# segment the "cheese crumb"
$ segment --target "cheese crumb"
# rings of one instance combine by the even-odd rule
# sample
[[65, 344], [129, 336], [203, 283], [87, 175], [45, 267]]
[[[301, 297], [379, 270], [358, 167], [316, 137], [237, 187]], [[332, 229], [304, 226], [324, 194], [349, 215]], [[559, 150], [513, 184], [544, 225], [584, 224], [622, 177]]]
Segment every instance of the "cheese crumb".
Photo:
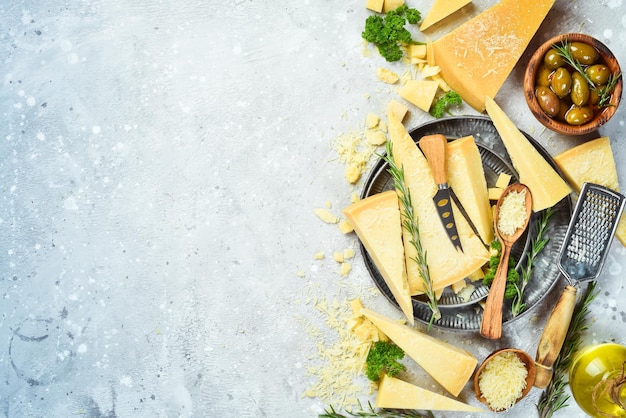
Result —
[[498, 225], [497, 226], [500, 232], [504, 235], [513, 235], [517, 229], [522, 227], [526, 221], [527, 217], [525, 204], [526, 196], [526, 191], [525, 189], [520, 192], [512, 191], [508, 193], [503, 199], [499, 209]]
[[342, 234], [347, 234], [353, 232], [354, 230], [353, 226], [347, 221], [348, 220], [343, 219], [339, 222], [339, 229]]
[[383, 68], [378, 68], [376, 71], [376, 75], [378, 79], [388, 84], [394, 84], [398, 82], [399, 78], [399, 76], [395, 73], [390, 70]]
[[343, 256], [344, 260], [353, 258], [355, 255], [355, 250], [352, 248], [345, 248], [343, 252]]
[[368, 113], [365, 124], [367, 129], [372, 129], [378, 126], [379, 122], [380, 122], [380, 118], [379, 116], [372, 113]]
[[345, 177], [348, 182], [352, 184], [356, 183], [360, 179], [362, 170], [359, 164], [349, 164], [345, 169]]
[[323, 252], [319, 252], [314, 255], [314, 259], [319, 260], [325, 259], [324, 258], [324, 254]]
[[352, 267], [351, 263], [345, 261], [341, 263], [340, 272], [341, 276], [343, 277], [347, 277], [349, 274], [352, 268]]
[[526, 379], [528, 372], [524, 364], [514, 352], [504, 352], [495, 356], [488, 362], [479, 376], [479, 388], [481, 393], [491, 408], [496, 411], [500, 411], [508, 409], [513, 406], [526, 387]]
[[344, 261], [343, 255], [342, 252], [336, 251], [333, 254], [333, 258], [336, 262], [341, 263]]
[[335, 224], [339, 222], [339, 219], [325, 208], [316, 208], [315, 207], [314, 212], [323, 222], [331, 224]]
[[384, 144], [387, 140], [387, 138], [384, 132], [378, 129], [374, 129], [376, 130], [368, 130], [365, 134], [366, 139], [368, 143], [375, 146], [379, 146]]

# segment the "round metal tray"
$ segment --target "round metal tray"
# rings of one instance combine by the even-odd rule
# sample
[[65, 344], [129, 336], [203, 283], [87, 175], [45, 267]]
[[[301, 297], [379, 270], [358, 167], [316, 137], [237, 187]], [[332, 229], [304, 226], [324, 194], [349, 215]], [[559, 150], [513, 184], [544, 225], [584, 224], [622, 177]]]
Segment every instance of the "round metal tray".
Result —
[[[519, 177], [514, 169], [505, 147], [492, 121], [487, 117], [453, 117], [427, 123], [411, 131], [410, 135], [416, 143], [425, 135], [442, 134], [450, 140], [472, 135], [479, 149], [488, 186], [493, 187], [499, 174], [503, 172], [512, 175], [512, 182], [519, 181]], [[537, 305], [556, 283], [560, 273], [554, 262], [562, 244], [572, 211], [572, 203], [569, 197], [556, 204], [548, 227], [550, 240], [535, 261], [533, 275], [524, 292], [524, 300], [527, 312]], [[482, 318], [482, 308], [478, 303], [487, 296], [489, 289], [480, 281], [472, 283], [476, 288], [468, 300], [463, 300], [448, 287], [444, 291], [438, 303], [442, 317], [432, 325], [437, 327], [456, 330], [479, 330]], [[387, 170], [387, 163], [382, 158], [376, 162], [366, 180], [361, 196], [364, 198], [393, 188], [393, 182]], [[537, 222], [542, 213], [533, 213], [527, 230], [512, 250], [512, 256], [517, 262], [517, 271], [526, 261], [526, 254], [537, 232]], [[376, 285], [392, 304], [400, 308], [365, 248], [361, 245], [361, 250], [366, 266]], [[416, 320], [426, 323], [430, 321], [431, 313], [424, 296], [413, 296], [414, 315]], [[525, 132], [524, 134], [537, 150], [555, 169], [557, 168], [548, 152]], [[513, 321], [510, 301], [505, 301], [503, 312], [503, 324]]]

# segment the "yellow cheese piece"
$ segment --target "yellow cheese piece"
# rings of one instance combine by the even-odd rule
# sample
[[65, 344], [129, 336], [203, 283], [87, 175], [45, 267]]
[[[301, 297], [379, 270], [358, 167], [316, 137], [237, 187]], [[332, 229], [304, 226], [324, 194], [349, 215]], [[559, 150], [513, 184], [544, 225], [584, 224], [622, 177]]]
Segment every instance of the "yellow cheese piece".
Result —
[[386, 13], [392, 10], [394, 10], [403, 5], [406, 2], [403, 0], [384, 0], [383, 8], [383, 12]]
[[406, 47], [406, 55], [410, 58], [412, 58], [425, 59], [427, 51], [426, 50], [426, 45], [422, 44], [411, 44]]
[[481, 113], [485, 108], [485, 96], [494, 97], [512, 70], [552, 6], [555, 0], [536, 0], [532, 1], [502, 0], [500, 2], [476, 16], [442, 37], [433, 42], [434, 60], [441, 69], [442, 77], [452, 89], [460, 94], [465, 102]]
[[461, 402], [427, 390], [404, 381], [384, 374], [379, 384], [375, 405], [379, 408], [412, 409], [439, 411], [455, 411], [478, 412], [485, 412], [484, 409], [477, 408]]
[[394, 84], [398, 82], [399, 78], [397, 74], [392, 71], [385, 68], [378, 68], [376, 71], [376, 75], [378, 79], [388, 84]]
[[391, 100], [388, 105], [388, 110], [396, 115], [401, 122], [405, 117], [408, 112], [408, 107], [405, 105], [395, 100]]
[[407, 100], [426, 112], [429, 111], [438, 89], [438, 82], [431, 80], [408, 80], [399, 92], [400, 96]]
[[381, 13], [383, 10], [384, 0], [367, 0], [366, 3], [366, 8], [375, 12]]
[[470, 353], [448, 343], [404, 325], [368, 309], [363, 309], [361, 313], [372, 322], [435, 380], [454, 396], [458, 396], [461, 391], [468, 381], [473, 373], [477, 364], [477, 359]]
[[447, 171], [449, 184], [455, 192], [476, 228], [483, 241], [489, 244], [493, 239], [494, 233], [492, 213], [490, 204], [487, 184], [479, 150], [472, 135], [448, 142], [447, 151]]
[[447, 17], [471, 2], [471, 0], [435, 0], [428, 13], [421, 23], [420, 27], [420, 31], [423, 31]]
[[494, 188], [489, 188], [488, 191], [489, 199], [492, 200], [499, 200], [502, 195], [504, 191], [504, 189], [497, 187], [492, 187]]
[[533, 211], [537, 212], [553, 206], [571, 193], [571, 189], [552, 166], [547, 162], [492, 98], [486, 97], [486, 108], [507, 150], [513, 164], [519, 175], [520, 183], [525, 184], [531, 191], [533, 203]]
[[[617, 172], [613, 153], [608, 136], [586, 142], [565, 151], [554, 157], [556, 163], [569, 183], [579, 193], [584, 182], [589, 182], [599, 184], [619, 192], [620, 191]], [[621, 243], [626, 246], [626, 216], [622, 216], [619, 221], [616, 236]]]
[[413, 307], [406, 273], [403, 242], [401, 214], [399, 207], [398, 196], [394, 190], [373, 195], [348, 206], [343, 212], [353, 226], [357, 235], [367, 250], [400, 307], [410, 323], [414, 323]]
[[[457, 208], [453, 205], [454, 216], [464, 252], [457, 251], [450, 241], [436, 209], [433, 198], [437, 190], [430, 165], [398, 118], [392, 113], [388, 113], [389, 137], [392, 144], [394, 160], [399, 167], [404, 167], [405, 183], [410, 192], [418, 221], [421, 245], [427, 254], [427, 263], [434, 290], [439, 290], [467, 276], [482, 266], [489, 258], [489, 253]], [[416, 250], [410, 242], [411, 238], [407, 231], [403, 230], [404, 237], [407, 271], [411, 294], [423, 293], [423, 279], [415, 262]]]
[[499, 188], [503, 190], [507, 188], [509, 186], [512, 176], [506, 173], [500, 173], [498, 177], [496, 182], [495, 187]]

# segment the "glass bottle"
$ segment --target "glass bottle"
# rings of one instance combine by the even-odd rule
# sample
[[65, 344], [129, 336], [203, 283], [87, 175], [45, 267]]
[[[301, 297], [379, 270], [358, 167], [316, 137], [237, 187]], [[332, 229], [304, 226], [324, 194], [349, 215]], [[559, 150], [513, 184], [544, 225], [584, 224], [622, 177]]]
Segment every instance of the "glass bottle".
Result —
[[[572, 394], [578, 405], [588, 414], [593, 417], [626, 417], [626, 409], [622, 406], [626, 405], [626, 379], [624, 375], [626, 364], [626, 347], [616, 343], [605, 343], [584, 348], [575, 355], [570, 370], [569, 383]], [[609, 395], [607, 389], [611, 386], [607, 380], [612, 379], [615, 387], [613, 400]]]

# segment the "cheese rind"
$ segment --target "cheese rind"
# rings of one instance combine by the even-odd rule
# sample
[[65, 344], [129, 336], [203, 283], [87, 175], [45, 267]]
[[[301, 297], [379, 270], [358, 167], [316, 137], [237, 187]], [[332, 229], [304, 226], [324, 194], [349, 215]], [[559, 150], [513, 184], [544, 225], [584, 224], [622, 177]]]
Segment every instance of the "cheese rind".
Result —
[[[434, 290], [439, 290], [468, 276], [489, 260], [489, 254], [454, 203], [453, 212], [463, 249], [460, 253], [450, 241], [433, 201], [437, 188], [430, 165], [411, 137], [395, 114], [388, 113], [389, 136], [392, 146], [394, 160], [399, 167], [404, 167], [405, 183], [411, 194], [420, 234], [420, 241], [427, 256], [427, 263]], [[424, 282], [415, 259], [417, 252], [411, 241], [411, 235], [403, 229], [405, 247], [407, 274], [412, 294], [424, 293]]]
[[485, 96], [494, 97], [512, 70], [552, 6], [555, 0], [538, 0], [530, 1], [508, 0], [501, 1], [463, 24], [447, 34], [433, 42], [434, 60], [440, 66], [442, 77], [452, 89], [460, 94], [465, 102], [481, 113], [485, 108]]
[[397, 194], [394, 189], [367, 197], [345, 208], [343, 212], [353, 226], [356, 233], [370, 255], [401, 309], [410, 323], [414, 323], [413, 308], [406, 272], [402, 234], [402, 223]]
[[543, 157], [492, 98], [486, 97], [486, 109], [496, 128], [519, 175], [519, 181], [530, 189], [533, 202], [533, 211], [537, 212], [553, 206], [571, 193], [571, 189], [559, 174]]
[[475, 407], [427, 390], [412, 384], [396, 378], [384, 374], [379, 385], [375, 406], [379, 408], [412, 409], [439, 411], [455, 411], [478, 412], [484, 412], [483, 409]]
[[435, 0], [428, 13], [421, 23], [420, 27], [420, 31], [424, 31], [431, 26], [447, 17], [471, 2], [471, 0]]
[[447, 167], [448, 181], [476, 228], [484, 243], [490, 243], [494, 237], [493, 221], [487, 184], [480, 153], [473, 136], [467, 136], [449, 142], [447, 146]]
[[[610, 137], [602, 137], [589, 141], [569, 149], [554, 157], [556, 163], [563, 173], [564, 177], [575, 190], [578, 193], [581, 189], [584, 182], [589, 182], [599, 184], [619, 192], [620, 189], [614, 156], [610, 143]], [[626, 247], [626, 216], [621, 216], [616, 232], [616, 238]]]
[[453, 345], [416, 330], [368, 309], [364, 309], [360, 312], [372, 322], [435, 380], [443, 387], [454, 396], [458, 396], [461, 391], [468, 381], [473, 373], [477, 364], [477, 359], [470, 353]]

